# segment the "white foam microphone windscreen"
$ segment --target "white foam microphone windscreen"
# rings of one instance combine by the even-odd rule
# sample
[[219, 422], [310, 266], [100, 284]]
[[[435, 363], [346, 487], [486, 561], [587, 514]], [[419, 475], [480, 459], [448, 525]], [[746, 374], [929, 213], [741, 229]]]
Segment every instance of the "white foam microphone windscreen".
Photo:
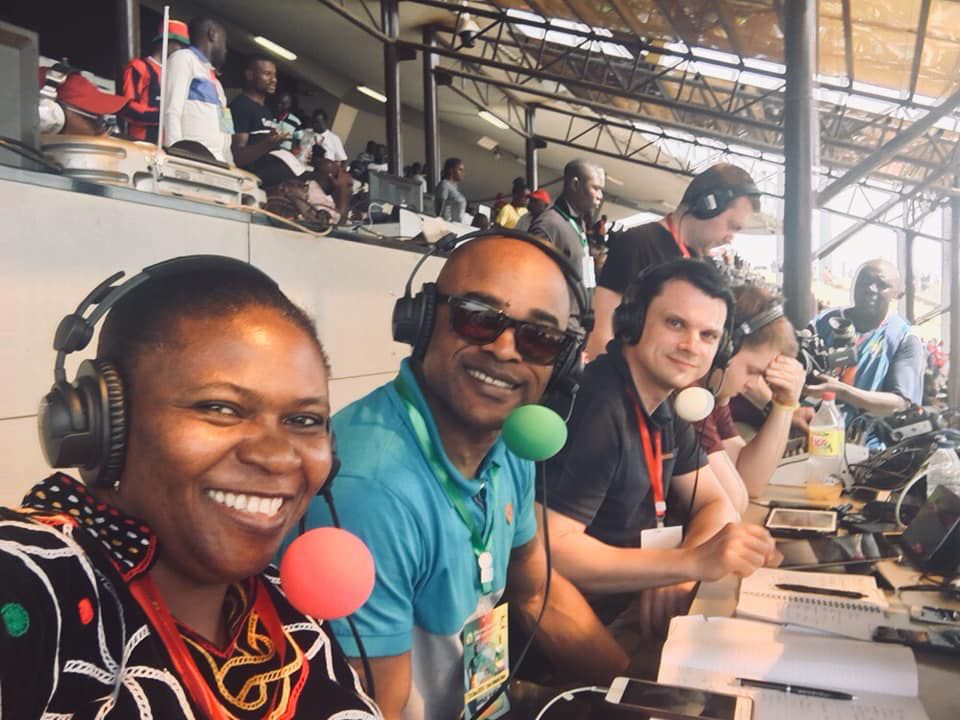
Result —
[[674, 401], [674, 408], [677, 415], [684, 420], [691, 423], [702, 421], [711, 414], [715, 406], [715, 399], [713, 394], [704, 387], [695, 386], [686, 388], [677, 394]]

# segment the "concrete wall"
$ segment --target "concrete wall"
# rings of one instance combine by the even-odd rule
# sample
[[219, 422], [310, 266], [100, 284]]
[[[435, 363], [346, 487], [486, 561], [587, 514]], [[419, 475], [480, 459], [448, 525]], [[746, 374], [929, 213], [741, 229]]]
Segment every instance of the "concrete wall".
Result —
[[[69, 181], [36, 175], [39, 185], [13, 180], [32, 177], [31, 173], [4, 170], [0, 177], [0, 273], [0, 301], [5, 311], [0, 315], [0, 505], [16, 504], [27, 489], [49, 472], [36, 439], [36, 412], [39, 400], [51, 386], [54, 355], [51, 346], [55, 326], [98, 283], [117, 270], [124, 270], [128, 277], [150, 263], [184, 254], [215, 253], [249, 260], [275, 278], [290, 297], [314, 316], [333, 365], [331, 396], [335, 410], [391, 378], [408, 349], [390, 338], [390, 312], [417, 257], [410, 252], [251, 224], [246, 215], [175, 200], [161, 200], [135, 191], [110, 189], [105, 196], [71, 191]], [[94, 355], [95, 339], [87, 350], [68, 357], [67, 373], [72, 378], [81, 359]], [[423, 268], [422, 279], [434, 277], [441, 262], [432, 260]]]

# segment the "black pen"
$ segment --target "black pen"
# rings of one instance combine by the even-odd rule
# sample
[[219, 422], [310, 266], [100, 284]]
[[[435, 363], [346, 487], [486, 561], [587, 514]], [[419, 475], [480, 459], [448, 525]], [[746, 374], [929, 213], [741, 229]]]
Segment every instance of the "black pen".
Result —
[[826, 699], [841, 700], [855, 700], [854, 696], [848, 693], [837, 691], [788, 684], [770, 681], [757, 680], [745, 678], [736, 678], [742, 687], [749, 687], [779, 691], [792, 694]]
[[854, 599], [862, 599], [868, 597], [861, 592], [816, 587], [797, 584], [791, 584], [785, 583], [775, 585], [776, 589], [804, 593], [819, 594], [836, 597], [840, 597]]

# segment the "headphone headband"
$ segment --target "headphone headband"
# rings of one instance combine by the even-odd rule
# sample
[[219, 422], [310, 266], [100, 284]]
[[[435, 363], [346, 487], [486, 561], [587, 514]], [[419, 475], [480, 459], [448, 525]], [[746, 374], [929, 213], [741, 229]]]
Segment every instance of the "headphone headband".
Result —
[[276, 286], [276, 281], [243, 260], [217, 255], [195, 255], [175, 258], [148, 266], [125, 282], [115, 284], [125, 273], [115, 273], [96, 286], [80, 303], [74, 312], [62, 318], [56, 330], [53, 345], [57, 353], [54, 371], [55, 383], [42, 402], [38, 415], [38, 427], [44, 456], [52, 467], [79, 467], [84, 480], [93, 485], [110, 485], [116, 482], [123, 467], [126, 445], [126, 418], [123, 380], [114, 365], [105, 359], [86, 360], [81, 363], [76, 379], [71, 383], [66, 380], [64, 366], [66, 355], [86, 348], [93, 336], [97, 322], [128, 294], [150, 280], [168, 276], [215, 270], [234, 270], [257, 275]]
[[689, 212], [696, 218], [703, 220], [710, 219], [719, 215], [728, 209], [737, 197], [756, 197], [762, 194], [756, 185], [751, 181], [742, 183], [722, 184], [707, 189], [688, 199]]

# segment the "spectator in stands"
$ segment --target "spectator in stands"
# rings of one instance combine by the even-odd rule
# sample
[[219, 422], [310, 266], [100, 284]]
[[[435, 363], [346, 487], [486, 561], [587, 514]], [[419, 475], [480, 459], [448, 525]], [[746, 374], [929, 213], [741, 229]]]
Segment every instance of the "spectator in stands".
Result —
[[564, 169], [563, 191], [553, 205], [542, 213], [530, 226], [530, 233], [544, 236], [565, 255], [579, 272], [582, 283], [590, 295], [596, 285], [593, 259], [589, 252], [587, 230], [592, 226], [594, 215], [602, 204], [605, 178], [603, 169], [584, 160], [579, 159], [569, 162]]
[[224, 90], [216, 75], [216, 69], [223, 67], [227, 55], [226, 32], [221, 23], [209, 17], [201, 16], [192, 20], [189, 25], [191, 47], [171, 54], [167, 61], [167, 76], [165, 80], [165, 129], [164, 146], [171, 146], [183, 140], [196, 141], [208, 149], [215, 159], [222, 162], [233, 162], [231, 146], [234, 129]]
[[[671, 617], [686, 611], [696, 581], [713, 581], [732, 573], [744, 577], [759, 567], [780, 561], [773, 540], [763, 527], [739, 524], [736, 512], [700, 449], [691, 425], [674, 415], [670, 403], [672, 392], [685, 388], [709, 372], [734, 305], [729, 287], [711, 265], [690, 260], [677, 260], [652, 268], [632, 282], [617, 313], [616, 335], [605, 354], [587, 365], [568, 426], [569, 437], [562, 451], [547, 462], [550, 537], [557, 569], [586, 593], [603, 621], [621, 620], [617, 627], [627, 645], [629, 634], [663, 634]], [[619, 617], [635, 601], [631, 614]]]
[[266, 155], [279, 147], [282, 142], [291, 138], [277, 130], [273, 111], [267, 106], [267, 98], [275, 93], [277, 84], [276, 65], [274, 61], [264, 56], [253, 56], [248, 60], [243, 76], [243, 90], [230, 104], [234, 127], [232, 150], [236, 165], [259, 175], [257, 168], [257, 162]]
[[368, 164], [374, 161], [374, 156], [376, 152], [377, 144], [376, 140], [369, 140], [366, 145], [365, 150], [357, 156], [356, 160], [361, 163]]
[[329, 119], [326, 111], [322, 108], [314, 111], [312, 118], [312, 127], [315, 133], [314, 143], [321, 146], [324, 150], [324, 155], [328, 160], [342, 164], [345, 164], [348, 158], [341, 139], [329, 127]]
[[386, 145], [377, 143], [379, 144], [374, 144], [372, 160], [367, 164], [367, 172], [373, 171], [381, 173], [386, 173], [388, 170], [388, 165], [386, 157]]
[[857, 366], [841, 370], [839, 378], [820, 376], [823, 382], [807, 387], [806, 393], [819, 398], [825, 390], [834, 392], [845, 413], [847, 425], [864, 413], [883, 416], [905, 409], [911, 403], [920, 403], [922, 399], [924, 358], [922, 344], [907, 320], [897, 313], [893, 302], [903, 295], [902, 277], [896, 266], [884, 260], [875, 259], [862, 264], [855, 276], [853, 290], [854, 305], [849, 308], [828, 310], [817, 317], [813, 324], [817, 332], [829, 346], [833, 337], [832, 318], [842, 318], [852, 321], [856, 332]]
[[77, 135], [97, 136], [109, 133], [112, 126], [110, 121], [128, 103], [126, 98], [101, 91], [78, 71], [60, 63], [39, 69], [40, 96], [39, 113], [40, 132], [46, 134], [59, 133]]
[[420, 183], [424, 193], [428, 193], [427, 179], [425, 175], [422, 163], [418, 162], [414, 162], [410, 167], [409, 178], [416, 180]]
[[322, 149], [318, 147], [312, 164], [315, 169], [312, 179], [308, 182], [308, 200], [314, 208], [326, 211], [329, 215], [332, 223], [336, 224], [347, 219], [353, 195], [353, 188], [354, 180], [350, 172], [343, 168], [342, 164], [333, 162], [321, 156]]
[[[381, 714], [363, 692], [327, 625], [303, 614], [287, 601], [270, 560], [329, 477], [333, 463], [329, 421], [329, 365], [312, 321], [281, 292], [274, 281], [244, 262], [222, 257], [215, 265], [208, 257], [159, 268], [112, 306], [103, 324], [95, 359], [85, 360], [97, 377], [81, 375], [70, 397], [83, 397], [102, 413], [104, 436], [85, 434], [83, 483], [58, 471], [33, 487], [17, 509], [0, 509], [0, 714], [4, 718], [289, 718], [377, 720]], [[68, 422], [60, 422], [65, 445], [80, 437]], [[92, 379], [96, 398], [85, 390]]]
[[[128, 101], [122, 114], [126, 124], [125, 134], [132, 139], [156, 143], [158, 138], [160, 96], [162, 91], [163, 31], [162, 26], [153, 40], [150, 54], [144, 57], [132, 59], [123, 72], [123, 93]], [[167, 55], [190, 46], [188, 26], [183, 21], [170, 19], [167, 26]]]
[[511, 200], [503, 206], [497, 214], [495, 222], [498, 226], [508, 229], [514, 229], [521, 218], [527, 214], [528, 196], [529, 189], [524, 178], [518, 177], [513, 180], [511, 195]]
[[455, 222], [463, 222], [467, 202], [465, 196], [460, 192], [459, 185], [464, 177], [465, 171], [464, 164], [460, 158], [452, 157], [445, 160], [442, 173], [442, 178], [436, 189], [435, 196], [435, 211], [438, 217]]
[[[725, 369], [717, 369], [703, 384], [715, 389], [716, 407], [706, 420], [696, 425], [711, 468], [737, 511], [743, 514], [751, 497], [756, 497], [764, 491], [785, 450], [794, 413], [798, 407], [806, 376], [804, 368], [796, 359], [798, 346], [793, 326], [784, 315], [782, 301], [758, 286], [742, 285], [733, 289], [735, 301], [732, 348], [735, 352]], [[730, 409], [731, 399], [753, 384], [762, 381], [772, 394], [767, 414], [757, 434], [746, 443], [737, 430]]]
[[594, 296], [595, 326], [587, 345], [587, 353], [592, 359], [603, 353], [606, 345], [613, 336], [612, 319], [614, 310], [620, 302], [625, 288], [644, 269], [671, 259], [682, 257], [700, 258], [716, 247], [731, 242], [733, 235], [743, 228], [753, 212], [759, 212], [759, 191], [748, 173], [740, 168], [729, 164], [718, 164], [709, 168], [690, 182], [677, 208], [660, 220], [609, 235], [608, 255], [603, 272], [599, 274], [597, 291]]
[[302, 139], [303, 124], [300, 118], [292, 112], [293, 100], [291, 93], [287, 92], [282, 92], [274, 95], [273, 111], [276, 128], [280, 134], [288, 137], [280, 143], [279, 148], [289, 151], [298, 156]]
[[[387, 720], [451, 720], [462, 715], [469, 686], [464, 677], [465, 627], [469, 621], [489, 622], [501, 596], [509, 600], [509, 614], [528, 631], [544, 605], [545, 557], [533, 514], [534, 466], [508, 450], [499, 434], [507, 416], [517, 405], [538, 402], [558, 361], [576, 338], [567, 331], [570, 313], [567, 283], [552, 256], [532, 243], [501, 237], [494, 232], [458, 247], [443, 266], [436, 282], [436, 317], [417, 333], [425, 338], [403, 362], [398, 377], [340, 411], [334, 421], [343, 468], [332, 490], [343, 526], [363, 538], [375, 557], [377, 578], [372, 596], [354, 616], [372, 666], [378, 701]], [[627, 660], [575, 589], [554, 572], [545, 613], [536, 639], [564, 671], [590, 682], [603, 682], [625, 670]], [[332, 524], [324, 502], [315, 501], [307, 514], [308, 527]], [[349, 656], [359, 652], [345, 621], [334, 621], [333, 629]], [[536, 345], [536, 354], [520, 337]], [[521, 320], [533, 334], [521, 331]]]
[[537, 219], [551, 204], [551, 197], [546, 189], [540, 188], [530, 193], [528, 198], [527, 213], [520, 217], [516, 225], [516, 229], [524, 232], [528, 232], [533, 221]]

